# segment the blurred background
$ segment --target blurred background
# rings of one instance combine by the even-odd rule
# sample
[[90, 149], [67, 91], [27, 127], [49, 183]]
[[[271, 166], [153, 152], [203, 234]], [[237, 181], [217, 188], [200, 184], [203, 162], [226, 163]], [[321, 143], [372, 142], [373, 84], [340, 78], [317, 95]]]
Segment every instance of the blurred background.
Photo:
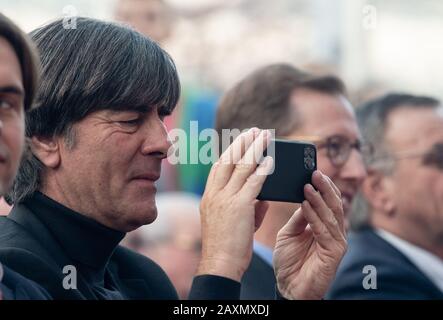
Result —
[[[271, 62], [282, 61], [291, 62], [300, 67], [308, 67], [333, 70], [343, 77], [349, 88], [356, 91], [369, 87], [396, 88], [442, 97], [443, 81], [439, 81], [438, 70], [443, 70], [443, 60], [441, 54], [443, 47], [443, 2], [438, 0], [384, 0], [213, 0], [164, 0], [169, 15], [168, 30], [160, 40], [177, 64], [183, 81], [188, 81], [205, 89], [220, 91], [229, 86], [252, 69]], [[54, 18], [75, 14], [105, 19], [115, 19], [118, 0], [14, 0], [0, 0], [0, 9], [28, 32]], [[150, 12], [144, 16], [152, 21], [163, 19]], [[144, 0], [132, 0], [139, 3]]]
[[[157, 41], [174, 58], [182, 83], [182, 95], [180, 103], [173, 115], [166, 120], [169, 129], [177, 127], [190, 131], [189, 121], [198, 120], [198, 131], [212, 127], [219, 97], [226, 89], [256, 68], [273, 62], [289, 62], [302, 69], [316, 73], [333, 73], [344, 79], [352, 102], [356, 105], [387, 91], [397, 90], [443, 98], [443, 61], [441, 57], [443, 50], [443, 1], [439, 0], [272, 0], [94, 0], [0, 0], [0, 11], [12, 19], [27, 32], [57, 18], [64, 17], [84, 16], [125, 22]], [[172, 227], [172, 222], [158, 223], [138, 229], [125, 240], [124, 244], [142, 253], [154, 256], [174, 281], [179, 271], [167, 263], [180, 261], [185, 274], [179, 277], [187, 279], [183, 283], [175, 282], [181, 297], [185, 297], [198, 260], [199, 231], [185, 231], [196, 238], [185, 239]], [[165, 161], [158, 188], [161, 216], [176, 218], [175, 209], [186, 207], [191, 214], [185, 219], [198, 222], [198, 200], [203, 191], [209, 165], [180, 165], [173, 167]], [[10, 210], [0, 202], [0, 214]], [[159, 253], [169, 249], [166, 259]], [[189, 260], [185, 260], [183, 253], [189, 258], [189, 252], [194, 252]], [[164, 205], [173, 202], [175, 207]]]
[[[170, 53], [177, 65], [183, 88], [181, 103], [167, 123], [168, 128], [178, 127], [189, 131], [189, 121], [198, 120], [198, 132], [213, 125], [215, 110], [220, 94], [253, 69], [274, 62], [289, 62], [308, 71], [322, 73], [335, 73], [343, 79], [348, 87], [351, 101], [357, 105], [374, 96], [394, 89], [443, 98], [443, 84], [439, 70], [443, 70], [441, 55], [443, 51], [443, 0], [391, 0], [387, 1], [377, 0], [203, 0], [95, 0], [0, 0], [0, 10], [25, 30], [30, 31], [58, 17], [87, 16], [108, 20], [117, 20], [125, 22], [157, 41]], [[164, 191], [182, 190], [198, 194], [202, 194], [209, 167], [204, 165], [180, 165], [172, 169], [167, 163], [159, 188]]]

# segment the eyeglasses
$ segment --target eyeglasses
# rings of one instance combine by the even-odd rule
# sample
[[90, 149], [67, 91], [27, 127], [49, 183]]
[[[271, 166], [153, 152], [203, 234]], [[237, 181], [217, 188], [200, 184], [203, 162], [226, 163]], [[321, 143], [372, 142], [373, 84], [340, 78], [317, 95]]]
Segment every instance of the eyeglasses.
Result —
[[390, 156], [395, 160], [409, 159], [416, 158], [422, 158], [422, 164], [430, 167], [434, 167], [438, 169], [443, 170], [443, 142], [440, 142], [433, 145], [431, 149], [426, 152], [419, 152], [409, 153], [407, 152], [397, 153]]
[[341, 135], [335, 135], [322, 139], [316, 136], [305, 136], [291, 137], [291, 139], [310, 141], [316, 145], [317, 149], [321, 149], [325, 148], [327, 153], [328, 158], [335, 167], [342, 167], [348, 160], [351, 154], [351, 151], [354, 149], [361, 154], [363, 158], [368, 158], [372, 156], [373, 152], [373, 148], [371, 144], [365, 143], [360, 140], [352, 141], [345, 136]]
[[371, 157], [373, 153], [373, 149], [372, 145], [365, 143], [360, 140], [357, 140], [353, 142], [348, 139], [347, 137], [339, 135], [335, 135], [327, 138], [323, 141], [316, 143], [318, 149], [326, 148], [328, 157], [333, 165], [337, 167], [343, 166], [348, 160], [350, 156], [352, 149], [354, 149], [361, 154], [363, 158], [367, 158]]

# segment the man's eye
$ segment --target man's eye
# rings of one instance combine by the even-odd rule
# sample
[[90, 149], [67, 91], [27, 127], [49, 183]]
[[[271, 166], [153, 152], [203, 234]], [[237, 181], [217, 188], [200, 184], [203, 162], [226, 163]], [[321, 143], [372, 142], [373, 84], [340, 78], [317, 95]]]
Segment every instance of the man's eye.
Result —
[[7, 101], [3, 99], [0, 99], [0, 109], [4, 110], [8, 109], [12, 109], [12, 104]]
[[136, 118], [136, 119], [127, 120], [123, 121], [119, 121], [119, 123], [127, 125], [137, 125], [139, 124], [141, 120], [140, 118]]
[[331, 149], [338, 152], [339, 151], [342, 149], [342, 145], [339, 143], [331, 143], [329, 146]]

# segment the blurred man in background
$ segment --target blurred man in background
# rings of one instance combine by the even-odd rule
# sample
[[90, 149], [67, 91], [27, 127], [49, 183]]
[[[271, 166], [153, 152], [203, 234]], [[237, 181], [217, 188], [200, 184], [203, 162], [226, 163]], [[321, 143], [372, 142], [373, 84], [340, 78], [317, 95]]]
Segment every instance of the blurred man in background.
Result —
[[149, 37], [153, 40], [161, 44], [168, 38], [171, 32], [172, 22], [173, 18], [171, 8], [162, 0], [118, 0], [115, 9], [115, 17], [117, 21], [125, 22], [141, 33]]
[[375, 149], [374, 156], [368, 160], [368, 175], [362, 186], [362, 196], [357, 199], [355, 215], [363, 215], [365, 223], [354, 233], [350, 237], [349, 250], [340, 268], [329, 296], [336, 299], [443, 299], [443, 108], [440, 102], [434, 98], [404, 94], [389, 94], [364, 104], [357, 112], [358, 120], [365, 138], [372, 143]]
[[199, 208], [200, 201], [200, 197], [190, 193], [176, 192], [167, 192], [156, 195], [156, 201], [157, 209], [160, 213], [154, 224], [143, 226], [127, 234], [121, 244], [133, 250], [150, 258], [159, 264], [168, 276], [176, 289], [180, 299], [185, 299], [188, 297], [194, 275], [196, 273], [201, 250], [201, 232]]
[[[345, 215], [348, 215], [351, 202], [366, 174], [361, 152], [366, 150], [362, 144], [360, 134], [352, 107], [345, 95], [345, 88], [341, 80], [332, 76], [315, 77], [286, 64], [277, 64], [264, 67], [254, 72], [242, 80], [225, 94], [219, 106], [216, 122], [217, 131], [221, 133], [223, 129], [236, 128], [243, 129], [252, 126], [275, 129], [276, 135], [281, 138], [297, 140], [306, 140], [316, 143], [318, 150], [318, 168], [333, 180], [341, 192]], [[254, 239], [254, 254], [250, 265], [242, 280], [241, 299], [272, 299], [275, 282], [272, 259], [273, 252], [278, 231], [288, 220], [298, 205], [290, 203], [270, 202], [270, 207], [262, 226], [256, 233]]]
[[[10, 188], [18, 169], [25, 145], [24, 131], [25, 125], [25, 111], [31, 108], [38, 80], [38, 59], [34, 47], [26, 35], [6, 17], [0, 13], [0, 196], [6, 193]], [[38, 285], [5, 267], [0, 262], [0, 299], [45, 299], [49, 298], [48, 294]], [[0, 232], [0, 244], [7, 238], [14, 238], [11, 234]]]

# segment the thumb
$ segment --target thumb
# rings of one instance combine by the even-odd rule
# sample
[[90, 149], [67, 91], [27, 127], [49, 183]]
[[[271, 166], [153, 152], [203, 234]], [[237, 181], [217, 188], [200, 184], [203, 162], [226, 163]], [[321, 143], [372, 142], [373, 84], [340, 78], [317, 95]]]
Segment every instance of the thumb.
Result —
[[279, 235], [284, 235], [288, 237], [291, 237], [296, 236], [304, 232], [308, 223], [304, 217], [301, 206], [300, 208], [296, 210], [289, 220], [282, 228], [279, 233]]

